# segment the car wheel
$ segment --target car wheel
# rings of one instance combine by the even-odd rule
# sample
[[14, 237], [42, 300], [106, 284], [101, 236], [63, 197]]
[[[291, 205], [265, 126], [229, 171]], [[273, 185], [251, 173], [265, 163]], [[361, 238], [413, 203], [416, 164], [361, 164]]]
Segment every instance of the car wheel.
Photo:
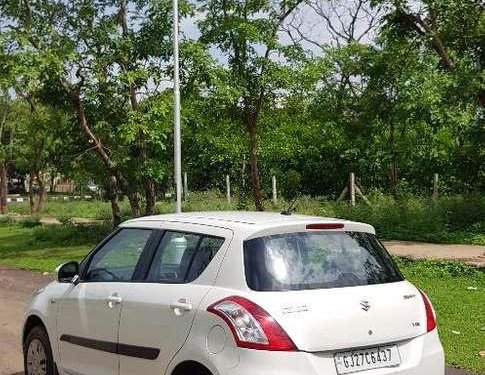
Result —
[[28, 334], [24, 344], [24, 367], [26, 375], [56, 375], [57, 373], [47, 332], [42, 326], [37, 326], [32, 328]]

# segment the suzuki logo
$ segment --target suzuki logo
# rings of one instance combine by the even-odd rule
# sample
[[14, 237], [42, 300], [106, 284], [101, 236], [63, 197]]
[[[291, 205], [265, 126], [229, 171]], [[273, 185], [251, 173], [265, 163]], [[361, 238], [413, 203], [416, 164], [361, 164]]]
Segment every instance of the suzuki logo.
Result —
[[366, 300], [362, 300], [360, 303], [361, 309], [365, 311], [369, 311], [371, 307], [370, 303]]

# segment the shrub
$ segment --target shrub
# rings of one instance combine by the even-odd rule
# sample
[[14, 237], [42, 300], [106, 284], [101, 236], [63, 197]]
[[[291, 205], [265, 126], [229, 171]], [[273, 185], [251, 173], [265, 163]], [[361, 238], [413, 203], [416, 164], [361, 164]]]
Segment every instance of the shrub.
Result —
[[92, 245], [101, 241], [113, 228], [109, 225], [84, 225], [80, 226], [66, 225], [56, 225], [54, 226], [47, 226], [39, 227], [34, 229], [34, 240], [40, 242], [54, 243], [57, 245]]
[[30, 217], [20, 220], [19, 223], [22, 227], [28, 228], [32, 228], [37, 227], [42, 225], [42, 224], [39, 217], [31, 216], [33, 217]]

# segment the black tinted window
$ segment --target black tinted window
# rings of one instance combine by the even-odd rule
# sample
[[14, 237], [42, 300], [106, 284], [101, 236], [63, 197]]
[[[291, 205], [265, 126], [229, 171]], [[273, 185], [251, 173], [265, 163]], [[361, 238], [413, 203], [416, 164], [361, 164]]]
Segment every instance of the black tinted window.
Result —
[[222, 238], [189, 233], [167, 231], [164, 235], [155, 254], [149, 273], [148, 278], [151, 281], [170, 283], [186, 283], [194, 281], [204, 271], [224, 242]]
[[345, 287], [394, 282], [401, 281], [402, 277], [387, 252], [372, 234], [353, 232], [312, 232], [310, 233], [295, 233], [263, 237], [246, 241], [244, 246], [245, 268], [247, 283], [250, 288], [257, 291], [271, 291]]

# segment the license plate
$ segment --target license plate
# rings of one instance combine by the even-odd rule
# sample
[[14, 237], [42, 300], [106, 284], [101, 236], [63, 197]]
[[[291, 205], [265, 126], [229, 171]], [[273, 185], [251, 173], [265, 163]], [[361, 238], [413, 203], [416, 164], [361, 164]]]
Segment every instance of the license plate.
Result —
[[336, 368], [338, 374], [346, 374], [373, 369], [388, 367], [395, 367], [400, 365], [401, 361], [399, 351], [396, 345], [388, 346], [364, 349], [352, 351], [336, 353], [334, 357]]

